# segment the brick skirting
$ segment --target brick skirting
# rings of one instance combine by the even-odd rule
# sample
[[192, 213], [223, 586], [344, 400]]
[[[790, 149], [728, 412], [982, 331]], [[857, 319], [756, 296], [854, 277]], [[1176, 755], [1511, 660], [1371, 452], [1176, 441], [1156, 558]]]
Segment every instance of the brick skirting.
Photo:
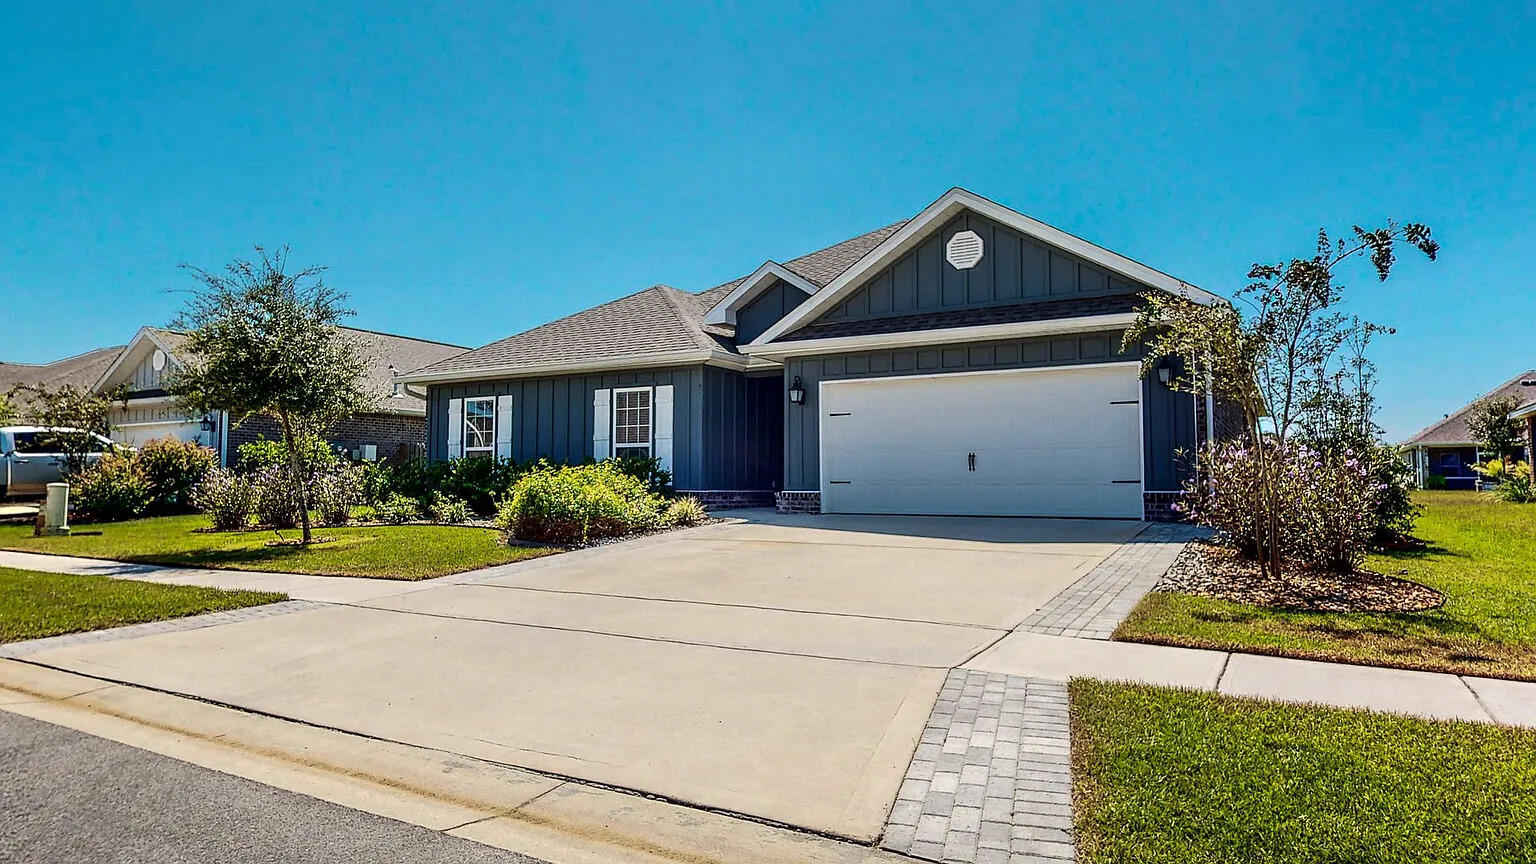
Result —
[[1180, 492], [1149, 492], [1143, 494], [1144, 502], [1144, 517], [1145, 521], [1162, 522], [1185, 522], [1185, 517], [1173, 509], [1173, 504], [1182, 500], [1184, 493]]
[[707, 510], [717, 510], [751, 508], [763, 508], [775, 505], [775, 493], [771, 490], [679, 490], [678, 494], [698, 499]]
[[817, 491], [781, 491], [774, 494], [776, 512], [782, 513], [798, 513], [821, 514], [821, 493]]

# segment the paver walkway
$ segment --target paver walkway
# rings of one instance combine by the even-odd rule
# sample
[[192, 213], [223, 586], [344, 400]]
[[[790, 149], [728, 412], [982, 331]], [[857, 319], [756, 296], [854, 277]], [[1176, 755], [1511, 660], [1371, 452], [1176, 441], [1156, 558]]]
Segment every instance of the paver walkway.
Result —
[[1186, 525], [1153, 523], [1027, 618], [1019, 628], [1030, 632], [1107, 641], [1117, 626], [1157, 583], [1189, 541], [1210, 534], [1207, 530]]

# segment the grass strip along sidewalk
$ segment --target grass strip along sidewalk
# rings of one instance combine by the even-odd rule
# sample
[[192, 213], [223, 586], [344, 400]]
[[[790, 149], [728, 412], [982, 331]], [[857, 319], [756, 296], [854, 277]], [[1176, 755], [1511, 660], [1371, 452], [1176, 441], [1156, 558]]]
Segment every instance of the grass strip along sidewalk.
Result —
[[[483, 528], [441, 525], [408, 525], [319, 527], [315, 535], [334, 539], [307, 547], [271, 544], [278, 536], [274, 531], [210, 532], [206, 516], [192, 515], [141, 519], [126, 522], [78, 525], [70, 536], [33, 537], [30, 526], [0, 525], [0, 547], [14, 550], [163, 565], [408, 580], [431, 578], [551, 554], [558, 548], [509, 546], [498, 531]], [[281, 536], [291, 539], [298, 536], [298, 531], [284, 531]]]
[[96, 576], [46, 573], [0, 567], [0, 643], [26, 640], [266, 604], [287, 599], [282, 593], [225, 590], [203, 587], [161, 584]]
[[1217, 862], [1351, 862], [1355, 864], [1418, 862], [1498, 864], [1536, 861], [1536, 731], [1481, 724], [1439, 722], [1365, 712], [1265, 702], [1171, 689], [1077, 680], [1070, 684], [1078, 860], [1087, 864]]

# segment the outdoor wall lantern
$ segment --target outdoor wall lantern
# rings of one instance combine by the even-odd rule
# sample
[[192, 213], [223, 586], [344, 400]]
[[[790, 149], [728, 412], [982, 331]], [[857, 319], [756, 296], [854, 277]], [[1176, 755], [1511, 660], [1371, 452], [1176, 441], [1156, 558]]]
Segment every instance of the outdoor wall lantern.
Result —
[[1157, 376], [1160, 383], [1166, 386], [1172, 382], [1173, 374], [1172, 361], [1168, 358], [1164, 358], [1160, 362], [1157, 368]]
[[802, 383], [801, 377], [796, 375], [788, 391], [789, 400], [792, 404], [799, 405], [803, 405], [806, 397], [806, 391]]
[[205, 414], [200, 423], [200, 427], [203, 432], [212, 432], [215, 427], [215, 422], [211, 414]]

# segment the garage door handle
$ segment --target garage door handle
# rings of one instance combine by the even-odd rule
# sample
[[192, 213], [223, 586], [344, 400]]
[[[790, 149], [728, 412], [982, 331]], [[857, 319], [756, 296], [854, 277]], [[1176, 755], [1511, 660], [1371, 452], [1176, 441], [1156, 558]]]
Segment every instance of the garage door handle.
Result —
[[972, 472], [976, 471], [976, 454], [972, 452], [968, 454], [968, 470]]

